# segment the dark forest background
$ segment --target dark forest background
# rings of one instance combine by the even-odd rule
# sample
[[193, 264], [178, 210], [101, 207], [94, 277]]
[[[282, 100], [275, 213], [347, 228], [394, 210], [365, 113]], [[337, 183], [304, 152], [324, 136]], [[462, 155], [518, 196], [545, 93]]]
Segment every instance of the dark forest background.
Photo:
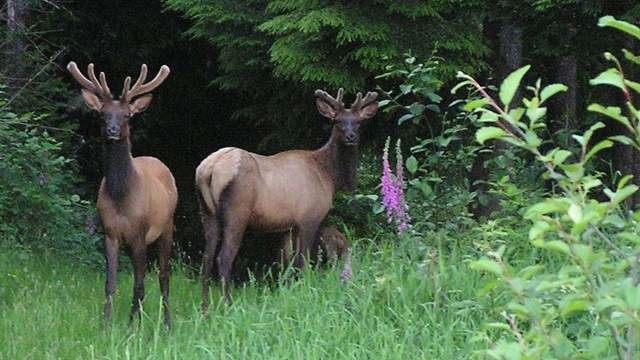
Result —
[[[160, 157], [172, 170], [179, 186], [180, 201], [176, 221], [176, 239], [183, 252], [197, 254], [201, 245], [201, 231], [193, 190], [194, 169], [209, 153], [228, 145], [268, 154], [291, 148], [315, 149], [329, 137], [329, 125], [315, 110], [313, 91], [319, 87], [332, 93], [344, 86], [349, 102], [357, 91], [393, 91], [380, 99], [391, 100], [365, 128], [361, 148], [363, 164], [361, 194], [375, 194], [382, 146], [388, 136], [402, 139], [407, 157], [410, 147], [436, 136], [456, 111], [449, 89], [456, 82], [455, 74], [459, 69], [489, 84], [497, 84], [511, 71], [525, 64], [533, 64], [532, 79], [540, 77], [544, 83], [563, 82], [571, 89], [552, 105], [548, 119], [548, 142], [566, 143], [569, 131], [585, 128], [594, 121], [585, 109], [593, 96], [615, 99], [615, 95], [589, 87], [588, 79], [606, 66], [602, 53], [622, 46], [632, 49], [639, 45], [610, 30], [598, 28], [596, 19], [607, 14], [637, 24], [640, 20], [640, 6], [635, 0], [401, 1], [251, 1], [157, 0], [125, 1], [7, 0], [2, 5], [3, 28], [0, 82], [3, 86], [2, 110], [18, 114], [47, 114], [22, 124], [23, 128], [46, 132], [59, 147], [67, 177], [57, 179], [59, 191], [71, 191], [86, 203], [77, 203], [89, 214], [101, 176], [99, 118], [82, 104], [78, 87], [64, 67], [73, 60], [84, 70], [90, 61], [106, 73], [112, 88], [119, 90], [126, 75], [136, 77], [143, 62], [154, 75], [164, 63], [172, 69], [169, 77], [155, 92], [151, 107], [133, 120], [133, 154]], [[481, 200], [479, 180], [488, 179], [499, 165], [487, 166], [491, 152], [477, 152], [462, 171], [476, 199], [471, 211], [478, 217], [490, 217], [495, 204]], [[348, 199], [338, 199], [336, 207], [344, 222], [358, 228], [360, 232], [371, 231], [369, 207], [355, 208]], [[604, 154], [603, 165], [638, 175], [636, 156], [629, 150], [615, 150]], [[3, 180], [6, 224], [26, 217], [15, 202], [10, 205], [13, 176], [7, 171]], [[434, 69], [425, 72], [421, 89], [407, 87], [408, 76], [418, 63]], [[29, 231], [13, 229], [17, 239]], [[37, 216], [46, 218], [48, 209]], [[419, 100], [428, 106], [414, 106]], [[40, 167], [33, 174], [45, 174]], [[462, 140], [472, 142], [472, 135]]]

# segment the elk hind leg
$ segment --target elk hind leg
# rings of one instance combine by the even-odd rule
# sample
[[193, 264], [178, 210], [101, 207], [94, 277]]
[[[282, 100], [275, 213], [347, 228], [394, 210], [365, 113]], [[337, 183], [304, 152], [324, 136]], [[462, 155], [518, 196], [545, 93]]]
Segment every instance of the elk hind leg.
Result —
[[221, 249], [217, 259], [219, 273], [222, 284], [222, 288], [226, 304], [231, 304], [230, 290], [229, 289], [231, 281], [231, 274], [234, 260], [237, 255], [246, 227], [248, 220], [248, 216], [237, 216], [233, 222], [226, 222], [227, 225], [224, 229], [224, 239], [221, 245]]
[[205, 236], [205, 251], [203, 255], [202, 276], [202, 296], [201, 311], [205, 315], [208, 309], [209, 291], [213, 268], [213, 262], [218, 244], [220, 239], [220, 227], [217, 223], [213, 215], [205, 209], [202, 213], [202, 219]]

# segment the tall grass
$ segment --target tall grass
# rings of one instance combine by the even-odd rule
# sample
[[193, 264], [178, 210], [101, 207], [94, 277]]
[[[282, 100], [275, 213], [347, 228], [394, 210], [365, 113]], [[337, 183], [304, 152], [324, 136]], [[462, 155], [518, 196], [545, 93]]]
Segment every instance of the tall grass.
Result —
[[222, 302], [219, 283], [212, 287], [212, 304], [208, 317], [202, 317], [199, 312], [200, 284], [184, 269], [174, 263], [171, 279], [171, 305], [174, 327], [168, 332], [163, 327], [156, 271], [147, 275], [142, 321], [129, 324], [128, 317], [132, 288], [132, 275], [126, 271], [119, 274], [112, 327], [103, 326], [101, 313], [104, 290], [104, 276], [101, 271], [75, 266], [40, 253], [4, 248], [0, 255], [0, 358], [5, 359], [251, 359], [344, 359], [461, 359], [471, 357], [475, 345], [469, 341], [476, 331], [484, 315], [477, 309], [466, 309], [465, 304], [478, 304], [474, 297], [483, 275], [469, 272], [456, 248], [442, 255], [435, 247], [420, 256], [399, 245], [383, 241], [381, 246], [370, 240], [357, 243], [353, 263], [354, 277], [350, 284], [341, 284], [339, 267], [322, 271], [310, 269], [303, 271], [299, 279], [280, 285], [253, 280], [232, 288], [233, 304], [229, 307]]

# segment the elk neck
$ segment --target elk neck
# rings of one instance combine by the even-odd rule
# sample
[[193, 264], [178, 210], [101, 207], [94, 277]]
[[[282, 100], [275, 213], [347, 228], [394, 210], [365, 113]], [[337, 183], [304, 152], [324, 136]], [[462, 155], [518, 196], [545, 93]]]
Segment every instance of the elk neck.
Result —
[[107, 194], [114, 202], [119, 203], [123, 202], [136, 176], [133, 166], [133, 160], [131, 154], [131, 144], [129, 139], [119, 141], [103, 141], [103, 168], [106, 186]]
[[334, 186], [336, 192], [341, 190], [349, 192], [355, 191], [357, 178], [356, 173], [358, 149], [356, 145], [346, 145], [339, 141], [337, 129], [334, 128], [331, 136], [329, 140], [323, 147], [316, 151], [319, 161], [329, 174], [333, 180]]

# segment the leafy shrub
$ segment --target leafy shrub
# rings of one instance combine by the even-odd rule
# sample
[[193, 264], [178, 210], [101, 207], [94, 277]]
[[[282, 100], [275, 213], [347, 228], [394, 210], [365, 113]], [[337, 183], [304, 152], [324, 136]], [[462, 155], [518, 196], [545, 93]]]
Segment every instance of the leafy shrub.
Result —
[[2, 98], [0, 102], [0, 219], [0, 240], [62, 254], [90, 264], [96, 264], [102, 261], [96, 250], [96, 244], [99, 239], [95, 233], [95, 207], [74, 193], [74, 185], [78, 183], [78, 177], [73, 161], [61, 155], [62, 144], [51, 136], [48, 132], [39, 126], [44, 117], [31, 114], [17, 115], [6, 108], [6, 100]]
[[[453, 90], [469, 85], [480, 93], [481, 97], [468, 102], [464, 109], [479, 115], [479, 121], [484, 124], [475, 134], [480, 143], [495, 139], [528, 151], [545, 168], [545, 178], [553, 180], [556, 189], [525, 210], [524, 217], [532, 222], [528, 234], [532, 246], [555, 256], [552, 262], [539, 258], [525, 264], [512, 264], [504, 256], [508, 245], [487, 245], [486, 256], [469, 264], [471, 268], [483, 271], [495, 277], [480, 292], [502, 300], [495, 310], [501, 317], [488, 320], [482, 333], [475, 339], [488, 341], [489, 347], [483, 354], [493, 359], [586, 358], [607, 358], [636, 359], [639, 351], [640, 326], [640, 210], [627, 209], [623, 202], [638, 190], [638, 186], [630, 184], [631, 176], [624, 176], [612, 187], [606, 185], [601, 173], [594, 171], [589, 165], [600, 151], [613, 146], [614, 141], [639, 148], [640, 114], [631, 102], [633, 92], [640, 93], [640, 84], [624, 78], [620, 63], [612, 54], [606, 54], [617, 66], [595, 77], [592, 83], [617, 86], [626, 96], [626, 110], [594, 104], [588, 109], [622, 123], [636, 137], [616, 136], [591, 145], [595, 133], [606, 126], [602, 122], [594, 123], [584, 134], [571, 136], [578, 145], [578, 154], [562, 147], [543, 151], [541, 132], [544, 128], [545, 102], [559, 92], [567, 90], [563, 84], [554, 84], [543, 87], [540, 81], [528, 89], [530, 94], [522, 100], [523, 107], [509, 108], [510, 104], [529, 65], [517, 70], [505, 79], [498, 92], [498, 101], [493, 97], [473, 78], [464, 74], [458, 76], [464, 80]], [[625, 31], [640, 40], [640, 28], [605, 16], [600, 21], [600, 26], [610, 26]], [[625, 50], [625, 58], [640, 65], [640, 58]]]

